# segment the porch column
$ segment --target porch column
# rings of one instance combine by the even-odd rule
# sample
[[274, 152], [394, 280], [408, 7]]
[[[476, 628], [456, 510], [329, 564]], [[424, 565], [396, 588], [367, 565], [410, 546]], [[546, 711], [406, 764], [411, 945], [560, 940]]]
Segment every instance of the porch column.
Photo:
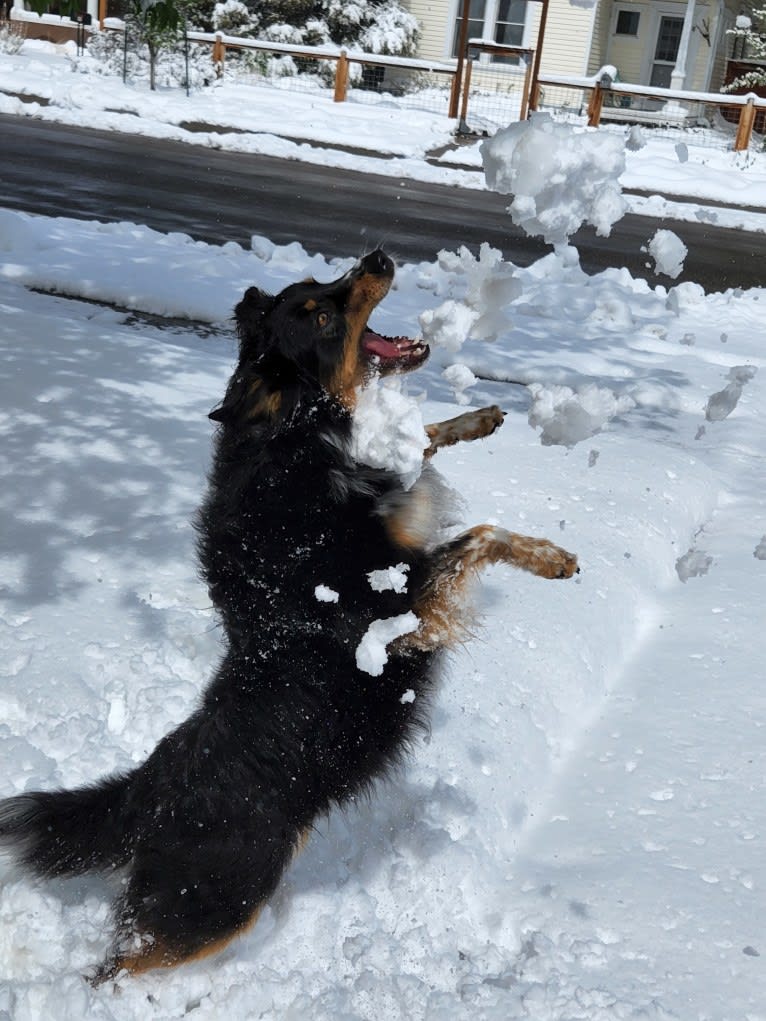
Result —
[[693, 28], [696, 0], [688, 0], [680, 42], [675, 66], [671, 75], [671, 90], [681, 90], [685, 87], [687, 71], [686, 65], [689, 45]]

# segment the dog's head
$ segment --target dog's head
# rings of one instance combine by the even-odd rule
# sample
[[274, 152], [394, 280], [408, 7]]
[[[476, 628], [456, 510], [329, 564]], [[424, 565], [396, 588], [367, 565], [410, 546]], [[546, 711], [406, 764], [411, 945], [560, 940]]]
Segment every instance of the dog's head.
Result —
[[368, 317], [390, 289], [394, 274], [394, 263], [380, 248], [360, 260], [350, 271], [334, 282], [323, 284], [310, 280], [288, 286], [274, 297], [251, 286], [234, 310], [240, 342], [240, 363], [229, 385], [223, 404], [209, 416], [217, 421], [270, 419], [278, 420], [293, 409], [306, 389], [320, 390], [348, 410], [353, 410], [356, 389], [375, 373], [406, 372], [422, 364], [429, 355], [428, 345], [402, 337], [392, 338], [371, 331]]

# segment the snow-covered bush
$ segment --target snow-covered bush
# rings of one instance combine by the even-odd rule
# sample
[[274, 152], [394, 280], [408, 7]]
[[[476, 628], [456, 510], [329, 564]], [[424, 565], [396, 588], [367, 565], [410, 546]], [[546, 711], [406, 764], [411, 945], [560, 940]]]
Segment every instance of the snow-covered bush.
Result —
[[726, 33], [735, 39], [735, 48], [740, 49], [743, 59], [756, 63], [761, 62], [763, 66], [759, 67], [755, 66], [722, 88], [722, 92], [738, 92], [744, 89], [752, 89], [766, 86], [766, 6], [751, 10], [751, 17], [738, 18], [738, 26]]
[[[129, 23], [125, 26], [128, 33], [127, 47], [122, 33], [108, 31], [92, 34], [86, 54], [72, 59], [73, 66], [81, 73], [126, 76], [127, 80], [135, 82], [150, 82], [152, 71], [149, 51], [138, 34], [134, 34]], [[165, 87], [178, 87], [187, 85], [187, 63], [183, 40], [183, 36], [179, 36], [168, 46], [157, 52], [154, 61], [154, 86]], [[212, 83], [216, 77], [211, 48], [206, 45], [193, 45], [189, 46], [188, 65], [188, 85], [193, 88], [200, 88]]]
[[14, 55], [20, 52], [26, 38], [26, 34], [23, 23], [8, 21], [0, 25], [0, 52], [10, 55]]

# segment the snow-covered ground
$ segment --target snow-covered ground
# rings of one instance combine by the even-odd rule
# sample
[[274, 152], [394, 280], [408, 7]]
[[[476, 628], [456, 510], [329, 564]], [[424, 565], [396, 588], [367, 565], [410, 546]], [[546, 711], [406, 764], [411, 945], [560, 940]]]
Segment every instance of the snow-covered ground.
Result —
[[[438, 466], [465, 498], [467, 523], [486, 521], [553, 538], [580, 554], [583, 572], [573, 584], [546, 583], [499, 567], [488, 573], [477, 593], [484, 620], [477, 638], [451, 658], [430, 734], [401, 775], [351, 812], [334, 815], [311, 839], [256, 928], [218, 958], [92, 991], [80, 974], [105, 951], [110, 886], [94, 879], [40, 884], [5, 869], [0, 894], [0, 1015], [14, 1020], [174, 1018], [459, 1019], [764, 1019], [766, 866], [764, 635], [766, 582], [764, 289], [706, 296], [694, 284], [653, 288], [618, 268], [588, 278], [565, 247], [525, 270], [502, 262], [493, 252], [444, 254], [439, 263], [403, 266], [375, 321], [389, 335], [418, 333], [420, 316], [451, 301], [474, 317], [477, 295], [505, 294], [489, 339], [438, 345], [428, 366], [405, 384], [430, 421], [458, 412], [454, 393], [476, 405], [497, 400], [508, 414], [503, 428], [487, 441], [440, 452]], [[211, 428], [205, 413], [219, 400], [235, 352], [227, 316], [247, 283], [275, 289], [309, 273], [329, 280], [346, 267], [256, 238], [250, 248], [210, 246], [131, 225], [87, 224], [1, 213], [2, 475], [0, 794], [80, 782], [139, 761], [192, 706], [219, 653], [215, 622], [195, 571], [191, 517], [203, 491]], [[210, 323], [210, 331], [156, 323], [91, 302], [97, 301]]]
[[[151, 93], [144, 84], [124, 86], [121, 79], [96, 74], [87, 59], [81, 59], [73, 71], [74, 44], [58, 47], [42, 41], [27, 41], [19, 55], [0, 54], [0, 112], [157, 138], [180, 140], [192, 145], [284, 157], [322, 165], [479, 189], [485, 187], [478, 142], [445, 152], [428, 162], [425, 157], [452, 143], [455, 122], [447, 119], [446, 91], [438, 108], [431, 93], [421, 109], [413, 96], [404, 104], [391, 95], [353, 92], [346, 103], [333, 103], [331, 90], [303, 85], [299, 92], [290, 78], [274, 85], [254, 85], [225, 81], [187, 96], [181, 87]], [[626, 196], [630, 212], [762, 232], [766, 230], [766, 154], [754, 143], [749, 152], [738, 153], [699, 144], [694, 133], [675, 132], [671, 137], [636, 128], [621, 179], [623, 188], [649, 192], [652, 197]], [[625, 136], [627, 128], [600, 128], [601, 134]], [[679, 195], [694, 201], [676, 202]], [[191, 121], [203, 129], [190, 130]]]

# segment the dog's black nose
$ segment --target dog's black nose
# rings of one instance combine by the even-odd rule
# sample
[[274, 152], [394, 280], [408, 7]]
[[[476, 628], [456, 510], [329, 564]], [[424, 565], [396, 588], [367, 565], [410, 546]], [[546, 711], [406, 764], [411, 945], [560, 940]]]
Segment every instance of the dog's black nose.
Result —
[[392, 276], [394, 271], [394, 263], [380, 248], [365, 256], [361, 261], [361, 266], [364, 272], [374, 275], [381, 276]]

